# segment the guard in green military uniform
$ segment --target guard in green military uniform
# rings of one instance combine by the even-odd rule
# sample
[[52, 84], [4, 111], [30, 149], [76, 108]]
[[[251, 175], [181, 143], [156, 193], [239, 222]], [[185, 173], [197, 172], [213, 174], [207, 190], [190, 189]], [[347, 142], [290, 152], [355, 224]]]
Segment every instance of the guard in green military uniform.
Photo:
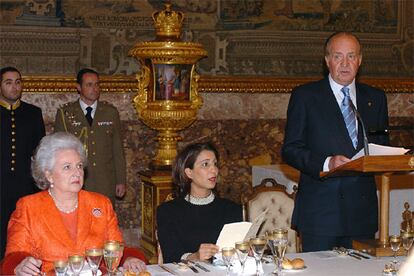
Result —
[[77, 78], [77, 88], [80, 95], [79, 100], [62, 106], [57, 111], [55, 122], [55, 132], [60, 131], [65, 131], [73, 134], [78, 137], [85, 146], [88, 158], [88, 163], [85, 176], [86, 180], [85, 189], [89, 191], [99, 192], [107, 196], [114, 202], [115, 196], [119, 197], [123, 197], [126, 191], [126, 166], [121, 137], [119, 113], [115, 107], [105, 102], [99, 101], [100, 92], [99, 87], [99, 76], [97, 72], [87, 68], [79, 71]]

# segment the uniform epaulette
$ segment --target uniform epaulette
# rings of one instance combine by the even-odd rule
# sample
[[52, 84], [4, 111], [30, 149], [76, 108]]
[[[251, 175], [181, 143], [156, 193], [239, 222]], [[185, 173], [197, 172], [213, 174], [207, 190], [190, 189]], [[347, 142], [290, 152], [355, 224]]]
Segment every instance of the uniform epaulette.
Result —
[[63, 103], [65, 104], [61, 104], [58, 109], [62, 109], [66, 107], [67, 105], [68, 107], [68, 103]]

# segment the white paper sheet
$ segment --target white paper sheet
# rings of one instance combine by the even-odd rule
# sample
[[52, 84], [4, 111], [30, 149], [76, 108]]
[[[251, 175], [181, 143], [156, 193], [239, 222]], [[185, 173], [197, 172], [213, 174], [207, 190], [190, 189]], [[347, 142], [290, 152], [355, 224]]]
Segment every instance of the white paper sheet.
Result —
[[222, 229], [216, 243], [220, 248], [229, 247], [234, 247], [236, 242], [243, 241], [252, 225], [252, 223], [250, 222], [239, 222], [235, 223], [225, 224]]
[[216, 243], [220, 248], [227, 247], [234, 247], [236, 242], [243, 241], [252, 237], [256, 235], [265, 218], [266, 212], [267, 214], [268, 209], [266, 209], [256, 217], [256, 219], [252, 222], [240, 222], [225, 224], [222, 229]]
[[[386, 146], [370, 143], [368, 145], [369, 151], [369, 155], [375, 156], [382, 155], [402, 155], [409, 151], [409, 149], [402, 148], [398, 147], [394, 147]], [[359, 152], [352, 157], [352, 160], [354, 160], [364, 156], [364, 149], [361, 149]]]

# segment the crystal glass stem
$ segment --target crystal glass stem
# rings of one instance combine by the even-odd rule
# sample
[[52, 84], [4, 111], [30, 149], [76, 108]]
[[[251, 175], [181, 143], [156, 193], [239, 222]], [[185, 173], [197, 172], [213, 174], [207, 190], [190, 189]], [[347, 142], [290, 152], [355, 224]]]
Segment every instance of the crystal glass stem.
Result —
[[259, 269], [261, 262], [260, 258], [255, 257], [257, 258], [255, 258], [256, 264], [256, 275], [258, 276], [260, 275], [260, 271]]

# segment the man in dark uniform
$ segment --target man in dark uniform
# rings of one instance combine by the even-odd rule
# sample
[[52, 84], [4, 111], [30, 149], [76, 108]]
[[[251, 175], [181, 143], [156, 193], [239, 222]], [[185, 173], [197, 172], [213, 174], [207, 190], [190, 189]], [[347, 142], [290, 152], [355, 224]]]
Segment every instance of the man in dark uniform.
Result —
[[98, 73], [93, 70], [85, 68], [79, 71], [77, 78], [77, 86], [80, 96], [79, 100], [64, 105], [57, 110], [55, 122], [55, 132], [60, 131], [65, 131], [73, 134], [79, 138], [86, 147], [88, 158], [88, 166], [86, 172], [86, 178], [85, 189], [87, 190], [101, 193], [107, 196], [114, 202], [115, 196], [120, 197], [124, 196], [126, 189], [126, 164], [124, 155], [121, 134], [121, 128], [119, 114], [116, 108], [108, 103], [102, 101], [98, 101], [100, 94]]
[[33, 105], [21, 101], [22, 88], [20, 72], [16, 68], [10, 67], [5, 67], [0, 70], [0, 104], [1, 160], [1, 219], [0, 236], [1, 244], [0, 259], [3, 258], [7, 237], [7, 228], [9, 217], [14, 210], [17, 200], [21, 197], [36, 192], [37, 189], [31, 176], [31, 157], [40, 140], [45, 134], [45, 129], [41, 109]]

